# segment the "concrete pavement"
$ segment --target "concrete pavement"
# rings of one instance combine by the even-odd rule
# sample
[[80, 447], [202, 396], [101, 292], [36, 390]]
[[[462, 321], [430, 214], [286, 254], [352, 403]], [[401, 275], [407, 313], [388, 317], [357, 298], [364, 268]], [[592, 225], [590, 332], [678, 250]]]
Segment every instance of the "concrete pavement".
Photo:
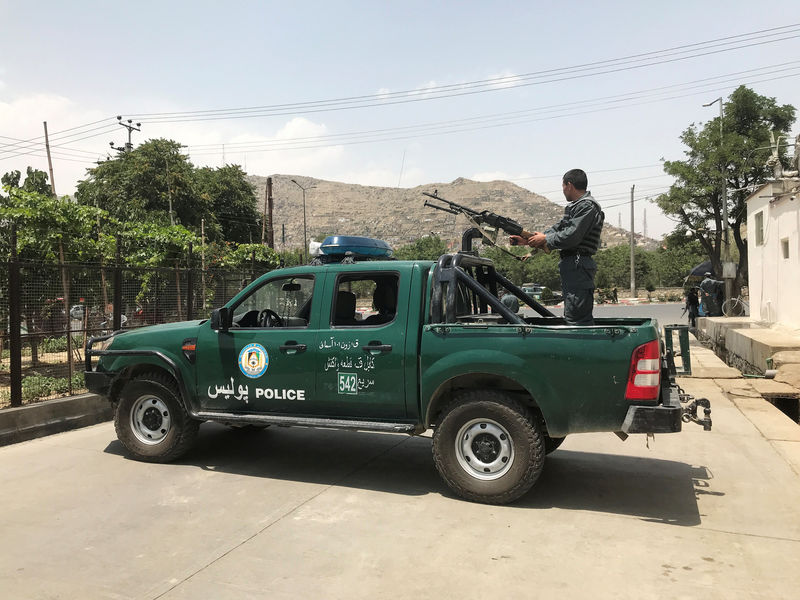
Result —
[[679, 381], [686, 391], [712, 400], [714, 427], [709, 433], [690, 423], [681, 434], [659, 435], [647, 445], [643, 436], [633, 436], [623, 443], [611, 434], [574, 435], [549, 457], [540, 481], [525, 498], [511, 506], [495, 507], [469, 503], [453, 497], [434, 472], [428, 437], [273, 427], [257, 434], [204, 424], [196, 450], [177, 464], [153, 465], [127, 460], [109, 423], [0, 448], [1, 529], [0, 598], [226, 599], [263, 598], [483, 598], [496, 595], [514, 598], [795, 598], [800, 582], [796, 562], [800, 552], [800, 476], [782, 448], [789, 444], [789, 456], [800, 443], [787, 438], [795, 425], [768, 403], [754, 418], [752, 408], [731, 400], [725, 389], [738, 380], [705, 377], [724, 367], [698, 351], [694, 377]]

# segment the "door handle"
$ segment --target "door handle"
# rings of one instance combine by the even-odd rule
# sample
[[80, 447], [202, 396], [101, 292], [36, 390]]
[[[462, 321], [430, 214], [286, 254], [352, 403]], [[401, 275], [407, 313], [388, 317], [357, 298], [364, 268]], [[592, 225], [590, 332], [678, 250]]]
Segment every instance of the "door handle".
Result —
[[365, 346], [362, 346], [362, 351], [375, 355], [379, 353], [391, 352], [393, 346], [389, 344], [382, 344], [378, 341], [374, 341]]
[[284, 352], [288, 354], [294, 354], [301, 353], [307, 350], [307, 344], [300, 344], [293, 340], [291, 340], [286, 342], [286, 344], [279, 346], [280, 351]]

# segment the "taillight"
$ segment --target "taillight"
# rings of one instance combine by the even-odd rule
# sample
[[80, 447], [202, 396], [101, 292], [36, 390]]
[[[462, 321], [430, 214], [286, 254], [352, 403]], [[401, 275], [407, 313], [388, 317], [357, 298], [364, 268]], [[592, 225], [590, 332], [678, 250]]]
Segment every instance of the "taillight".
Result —
[[632, 354], [629, 375], [626, 390], [626, 400], [658, 400], [660, 388], [660, 357], [658, 340], [654, 340], [636, 348]]

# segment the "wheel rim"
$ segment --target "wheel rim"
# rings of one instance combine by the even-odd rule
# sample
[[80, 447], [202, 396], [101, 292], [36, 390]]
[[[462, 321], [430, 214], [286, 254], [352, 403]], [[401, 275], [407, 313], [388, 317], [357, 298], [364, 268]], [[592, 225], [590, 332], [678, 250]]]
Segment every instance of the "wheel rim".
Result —
[[131, 412], [131, 428], [134, 435], [142, 444], [153, 445], [160, 443], [170, 431], [171, 423], [170, 411], [166, 404], [159, 397], [147, 394], [137, 399]]
[[511, 467], [514, 457], [514, 451], [511, 436], [503, 426], [491, 419], [473, 419], [461, 427], [456, 438], [455, 447], [457, 459], [462, 468], [471, 476], [481, 480], [493, 480], [502, 477]]

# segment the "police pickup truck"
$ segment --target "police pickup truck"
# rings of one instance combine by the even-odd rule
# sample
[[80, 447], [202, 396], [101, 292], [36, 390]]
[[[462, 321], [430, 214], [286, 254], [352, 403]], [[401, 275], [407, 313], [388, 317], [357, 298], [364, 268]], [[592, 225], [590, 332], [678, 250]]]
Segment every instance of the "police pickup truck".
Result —
[[[620, 435], [680, 432], [683, 422], [693, 421], [711, 429], [709, 401], [688, 397], [675, 385], [656, 321], [644, 318], [596, 319], [595, 326], [569, 326], [496, 271], [492, 262], [471, 252], [446, 253], [436, 261], [391, 261], [386, 244], [366, 238], [331, 237], [323, 245], [324, 254], [310, 265], [276, 270], [259, 277], [205, 320], [152, 326], [92, 339], [86, 353], [86, 386], [114, 403], [116, 435], [132, 458], [166, 463], [189, 451], [203, 421], [236, 425], [281, 425], [420, 434], [432, 429], [432, 458], [443, 479], [455, 493], [469, 500], [499, 504], [517, 500], [533, 486], [543, 469], [545, 455], [557, 449], [567, 435], [588, 432], [614, 432]], [[537, 314], [527, 317], [511, 312], [497, 297], [504, 288]], [[697, 416], [702, 405], [706, 417]]]

